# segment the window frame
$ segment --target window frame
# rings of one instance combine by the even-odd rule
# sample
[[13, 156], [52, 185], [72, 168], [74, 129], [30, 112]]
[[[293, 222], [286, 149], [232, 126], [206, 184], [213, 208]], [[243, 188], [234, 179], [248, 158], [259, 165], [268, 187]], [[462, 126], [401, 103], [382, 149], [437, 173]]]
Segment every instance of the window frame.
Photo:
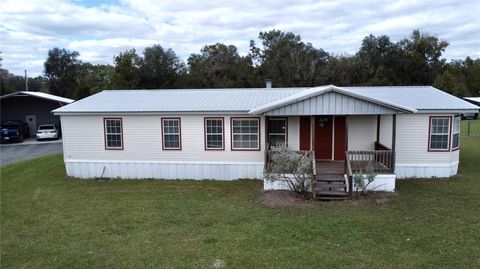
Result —
[[[452, 127], [452, 116], [431, 116], [429, 117], [428, 138], [428, 152], [449, 152], [451, 151], [451, 147]], [[433, 119], [440, 119], [448, 119], [449, 121], [449, 125], [448, 123], [449, 128], [447, 136], [448, 138], [447, 145], [447, 149], [432, 149], [431, 146], [431, 139], [432, 135], [431, 131], [432, 127], [432, 123]]]
[[277, 121], [281, 120], [285, 121], [285, 147], [288, 148], [288, 117], [269, 117], [267, 120], [267, 127], [266, 129], [267, 133], [267, 137], [269, 145], [269, 147], [273, 146], [270, 144], [270, 136], [271, 134], [278, 135], [282, 135], [279, 133], [270, 133], [269, 126], [270, 128], [270, 121], [274, 121], [277, 120]]
[[[451, 140], [451, 150], [454, 151], [459, 150], [460, 148], [460, 142], [461, 124], [461, 116], [454, 116], [452, 120]], [[455, 134], [458, 134], [458, 143], [457, 147], [453, 147], [453, 138]], [[459, 127], [458, 132], [454, 132], [454, 121], [458, 119], [459, 121]]]
[[[260, 117], [231, 117], [230, 120], [230, 141], [231, 151], [260, 151], [261, 149], [261, 122]], [[234, 146], [233, 135], [234, 137], [233, 130], [233, 124], [234, 120], [256, 120], [258, 123], [258, 133], [257, 131], [258, 139], [258, 144], [257, 148], [235, 148]]]
[[[204, 150], [213, 151], [224, 151], [225, 149], [225, 128], [224, 117], [204, 117]], [[208, 148], [207, 137], [207, 121], [209, 120], [221, 120], [222, 131], [221, 136], [222, 134], [222, 147], [220, 148]], [[218, 135], [218, 133], [215, 134]]]
[[[109, 117], [111, 118], [103, 118], [104, 130], [104, 146], [105, 150], [124, 150], [124, 145], [123, 126], [123, 119], [121, 118], [115, 118]], [[119, 147], [109, 147], [107, 141], [107, 120], [116, 120], [120, 121], [120, 130], [121, 142], [121, 146]]]
[[[182, 135], [181, 118], [179, 117], [162, 117], [161, 120], [161, 124], [162, 142], [162, 150], [182, 150]], [[179, 133], [178, 131], [179, 139], [179, 148], [165, 147], [165, 141], [164, 122], [166, 120], [176, 120], [178, 121]], [[167, 133], [170, 134], [175, 134], [173, 133]]]

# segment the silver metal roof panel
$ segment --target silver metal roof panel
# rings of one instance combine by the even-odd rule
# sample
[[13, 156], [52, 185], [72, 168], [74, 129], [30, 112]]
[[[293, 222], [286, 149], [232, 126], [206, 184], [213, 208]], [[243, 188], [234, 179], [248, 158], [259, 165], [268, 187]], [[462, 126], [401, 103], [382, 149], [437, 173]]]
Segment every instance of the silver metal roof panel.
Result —
[[[269, 103], [281, 102], [282, 99], [290, 99], [289, 96], [296, 96], [315, 92], [314, 88], [254, 88], [252, 89], [179, 89], [157, 90], [107, 90], [54, 110], [55, 114], [74, 113], [199, 113], [217, 112], [246, 113], [251, 110], [260, 107], [268, 107]], [[401, 108], [414, 112], [418, 110], [478, 110], [478, 107], [466, 101], [439, 90], [430, 86], [397, 86], [395, 87], [336, 87], [346, 93], [351, 92], [351, 96], [355, 96], [385, 105]], [[332, 85], [326, 87], [335, 87]]]

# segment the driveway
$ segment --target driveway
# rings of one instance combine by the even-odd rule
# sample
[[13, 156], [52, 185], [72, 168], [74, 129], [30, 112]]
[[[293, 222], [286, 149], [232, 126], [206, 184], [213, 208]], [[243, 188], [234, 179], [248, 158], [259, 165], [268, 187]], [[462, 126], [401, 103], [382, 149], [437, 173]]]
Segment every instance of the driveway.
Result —
[[31, 159], [36, 157], [40, 157], [46, 155], [62, 152], [62, 141], [60, 140], [39, 142], [30, 139], [18, 144], [4, 144], [0, 145], [0, 164], [5, 164], [25, 160]]

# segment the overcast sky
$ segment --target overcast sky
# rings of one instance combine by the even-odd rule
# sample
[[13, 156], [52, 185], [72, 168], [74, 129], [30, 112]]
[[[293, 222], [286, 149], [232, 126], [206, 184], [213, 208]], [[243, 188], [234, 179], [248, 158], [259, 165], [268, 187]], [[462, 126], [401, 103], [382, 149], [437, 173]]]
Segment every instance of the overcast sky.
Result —
[[16, 74], [22, 74], [26, 68], [31, 76], [41, 74], [48, 50], [57, 47], [79, 51], [81, 60], [93, 63], [111, 64], [113, 56], [129, 48], [134, 48], [141, 52], [146, 46], [157, 44], [171, 48], [185, 61], [191, 53], [197, 53], [203, 45], [219, 42], [236, 45], [242, 54], [247, 54], [249, 40], [258, 38], [258, 32], [274, 29], [300, 34], [303, 40], [327, 51], [353, 53], [359, 48], [362, 38], [371, 33], [375, 35], [387, 34], [394, 42], [407, 36], [417, 28], [451, 43], [444, 55], [447, 59], [471, 57], [480, 58], [480, 0], [445, 0], [425, 1], [417, 0], [395, 1], [322, 0], [266, 1], [256, 0], [224, 1], [205, 1], [179, 0], [175, 1], [159, 0], [122, 0], [118, 1], [48, 0], [38, 1], [2, 0], [0, 4], [0, 49], [3, 60], [3, 67]]

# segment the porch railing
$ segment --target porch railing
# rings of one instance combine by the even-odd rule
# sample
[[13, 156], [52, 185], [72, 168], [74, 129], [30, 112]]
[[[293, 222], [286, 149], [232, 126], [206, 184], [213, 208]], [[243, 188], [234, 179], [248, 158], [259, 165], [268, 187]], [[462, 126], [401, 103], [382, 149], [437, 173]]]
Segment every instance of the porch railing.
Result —
[[[272, 149], [265, 151], [265, 168], [267, 171], [271, 171], [272, 166], [273, 162], [272, 161], [272, 157], [276, 154], [278, 154], [279, 150]], [[303, 155], [312, 160], [313, 169], [313, 173], [315, 173], [315, 158], [314, 151], [306, 150], [300, 150], [298, 151], [293, 151], [296, 153]], [[290, 172], [292, 171], [283, 171], [286, 173]]]
[[353, 173], [357, 173], [360, 171], [366, 172], [370, 168], [376, 173], [394, 173], [394, 152], [391, 150], [372, 150], [370, 151], [346, 151], [346, 157], [350, 162]]
[[376, 151], [377, 150], [389, 150], [391, 149], [387, 147], [381, 143], [377, 142], [376, 141], [374, 146]]

